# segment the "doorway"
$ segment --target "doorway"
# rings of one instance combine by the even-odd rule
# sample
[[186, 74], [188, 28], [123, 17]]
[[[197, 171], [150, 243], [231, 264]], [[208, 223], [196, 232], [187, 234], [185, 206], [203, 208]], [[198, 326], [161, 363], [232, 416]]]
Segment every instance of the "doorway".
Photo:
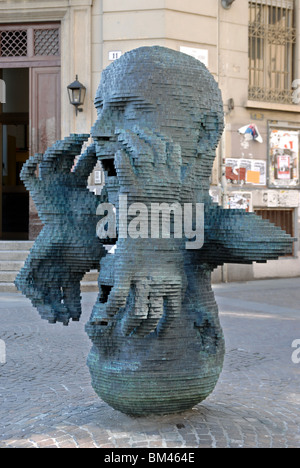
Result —
[[23, 165], [27, 160], [29, 156], [29, 68], [11, 68], [2, 70], [2, 78], [6, 85], [6, 103], [2, 104], [2, 111], [0, 115], [2, 155], [2, 240], [27, 240], [29, 233], [29, 195], [20, 178], [20, 173]]
[[6, 91], [6, 98], [4, 103], [0, 104], [0, 240], [32, 240], [36, 238], [42, 228], [36, 208], [29, 194], [20, 179], [20, 172], [24, 164], [30, 156], [38, 152], [42, 153], [60, 137], [60, 23], [46, 23], [38, 24], [33, 23], [20, 25], [0, 25], [0, 78], [5, 83]]

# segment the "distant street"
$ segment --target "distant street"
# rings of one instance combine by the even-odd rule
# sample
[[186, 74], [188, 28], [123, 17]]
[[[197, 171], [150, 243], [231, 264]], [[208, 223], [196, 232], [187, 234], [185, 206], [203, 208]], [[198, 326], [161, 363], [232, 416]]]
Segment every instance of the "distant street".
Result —
[[95, 293], [83, 293], [84, 313], [80, 322], [64, 328], [61, 324], [51, 325], [41, 319], [28, 300], [18, 294], [0, 293], [0, 339], [6, 344], [6, 364], [0, 364], [0, 448], [50, 447], [67, 448], [136, 448], [148, 447], [152, 448], [243, 447], [300, 447], [300, 364], [292, 362], [292, 343], [300, 337], [300, 278], [296, 278], [214, 286], [226, 342], [227, 353], [223, 373], [215, 391], [207, 400], [190, 411], [181, 414], [161, 417], [131, 418], [112, 409], [96, 396], [91, 386], [86, 360], [91, 345], [84, 329], [96, 297]]

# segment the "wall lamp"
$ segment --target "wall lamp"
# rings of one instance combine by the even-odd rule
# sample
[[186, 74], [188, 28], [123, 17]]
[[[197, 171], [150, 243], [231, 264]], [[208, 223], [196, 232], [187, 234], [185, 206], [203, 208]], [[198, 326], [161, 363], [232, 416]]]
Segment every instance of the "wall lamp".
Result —
[[223, 0], [221, 1], [223, 8], [228, 9], [230, 8], [232, 4], [235, 0]]
[[84, 103], [86, 93], [86, 89], [85, 86], [78, 81], [78, 75], [76, 75], [76, 80], [67, 87], [70, 102], [76, 109], [76, 117], [78, 114], [78, 112], [82, 112], [84, 110], [79, 106], [82, 106]]

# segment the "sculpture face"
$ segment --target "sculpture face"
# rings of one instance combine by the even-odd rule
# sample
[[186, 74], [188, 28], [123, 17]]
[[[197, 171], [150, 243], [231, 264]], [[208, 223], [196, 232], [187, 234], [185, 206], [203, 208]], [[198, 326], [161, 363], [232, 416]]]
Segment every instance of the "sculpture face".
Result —
[[[172, 133], [177, 141], [183, 138], [184, 130], [179, 126], [171, 128], [168, 124], [168, 116], [173, 113], [172, 104], [169, 97], [165, 95], [155, 100], [155, 91], [153, 88], [154, 96], [145, 95], [143, 89], [135, 88], [134, 83], [130, 92], [125, 85], [127, 75], [126, 70], [120, 70], [120, 83], [117, 89], [112, 89], [111, 82], [107, 80], [103, 80], [97, 94], [98, 98], [96, 102], [98, 114], [98, 119], [92, 130], [92, 135], [95, 141], [100, 142], [107, 141], [107, 137], [115, 139], [119, 129], [128, 129], [133, 131], [137, 128], [148, 128], [154, 131]], [[188, 115], [188, 125], [185, 132], [191, 133], [191, 117]], [[150, 87], [147, 74], [144, 81], [144, 87]], [[178, 115], [178, 123], [183, 120], [183, 116]]]
[[[218, 310], [211, 287], [211, 270], [225, 263], [240, 263], [263, 262], [292, 251], [293, 238], [255, 215], [241, 210], [224, 210], [212, 202], [209, 196], [210, 176], [217, 144], [223, 130], [223, 114], [221, 94], [213, 77], [200, 62], [184, 54], [160, 47], [143, 47], [127, 53], [104, 71], [95, 102], [99, 116], [91, 132], [95, 142], [80, 159], [74, 173], [70, 173], [70, 162], [77, 155], [72, 137], [51, 147], [41, 159], [42, 170], [39, 181], [33, 174], [39, 158], [30, 158], [21, 174], [45, 220], [45, 226], [17, 280], [17, 285], [39, 310], [42, 316], [52, 322], [78, 320], [80, 314], [79, 295], [80, 281], [87, 270], [100, 261], [99, 295], [86, 329], [93, 344], [88, 360], [93, 386], [98, 395], [113, 407], [128, 414], [162, 414], [183, 411], [202, 401], [213, 391], [222, 369], [224, 354], [224, 339], [218, 316]], [[149, 208], [154, 204], [205, 204], [204, 243], [202, 249], [188, 250], [184, 238], [140, 237], [118, 238], [115, 255], [107, 255], [96, 234], [96, 202], [83, 183], [99, 158], [107, 175], [106, 186], [109, 200], [120, 211], [118, 195], [126, 195], [129, 205], [139, 203], [147, 207], [141, 219], [149, 224]], [[66, 216], [66, 202], [71, 208]], [[54, 184], [56, 191], [52, 198]]]
[[[97, 145], [97, 155], [103, 160], [114, 155], [119, 146], [115, 144], [119, 130], [130, 130], [135, 133], [137, 129], [146, 129], [168, 137], [175, 143], [180, 144], [183, 166], [189, 165], [192, 159], [206, 155], [206, 165], [210, 173], [215, 155], [214, 151], [223, 130], [223, 111], [221, 95], [216, 82], [204, 66], [198, 61], [184, 54], [160, 47], [144, 47], [126, 54], [107, 68], [103, 73], [101, 83], [97, 92], [95, 103], [98, 113], [98, 119], [92, 130], [92, 135]], [[206, 174], [204, 182], [208, 188]], [[210, 153], [210, 161], [207, 157]]]

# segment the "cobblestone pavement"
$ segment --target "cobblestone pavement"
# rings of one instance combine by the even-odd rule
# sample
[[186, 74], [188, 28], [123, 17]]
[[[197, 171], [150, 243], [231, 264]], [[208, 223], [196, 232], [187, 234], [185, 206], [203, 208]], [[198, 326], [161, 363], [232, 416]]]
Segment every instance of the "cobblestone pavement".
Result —
[[42, 321], [26, 299], [17, 294], [0, 294], [0, 338], [6, 342], [7, 363], [0, 365], [0, 448], [24, 448], [28, 447], [55, 448], [143, 448], [250, 447], [274, 448], [285, 447], [300, 447], [300, 393], [299, 389], [300, 365], [292, 362], [292, 342], [300, 337], [300, 279], [290, 279], [214, 286], [227, 345], [224, 370], [214, 393], [205, 401], [190, 411], [176, 415], [160, 417], [132, 418], [113, 410], [96, 396], [90, 384], [90, 376], [85, 363], [91, 343], [83, 330], [96, 297], [93, 293], [84, 293], [84, 314], [80, 323], [73, 323], [67, 328], [59, 324], [54, 326]]

